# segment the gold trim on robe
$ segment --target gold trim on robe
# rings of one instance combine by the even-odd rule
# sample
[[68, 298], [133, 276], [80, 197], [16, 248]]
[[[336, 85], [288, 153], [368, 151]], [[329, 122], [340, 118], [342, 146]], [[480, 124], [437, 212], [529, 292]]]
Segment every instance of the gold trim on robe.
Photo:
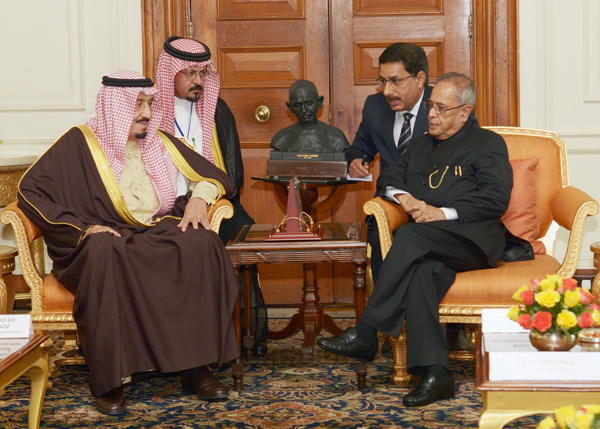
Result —
[[[174, 145], [170, 139], [160, 131], [158, 133], [161, 137], [166, 148], [174, 164], [182, 173], [186, 177], [193, 182], [207, 181], [216, 185], [219, 189], [219, 193], [215, 199], [209, 203], [209, 206], [213, 204], [221, 198], [226, 192], [224, 187], [218, 180], [211, 178], [205, 178], [194, 171]], [[214, 136], [213, 141], [214, 143]], [[222, 163], [222, 156], [221, 161]]]
[[215, 160], [215, 165], [227, 174], [227, 172], [221, 150], [218, 138], [216, 124], [215, 122], [213, 126], [212, 143], [211, 148], [214, 160]]
[[117, 181], [105, 153], [96, 137], [90, 128], [85, 125], [77, 126], [83, 133], [105, 188], [119, 215], [129, 224], [139, 226], [151, 227], [153, 224], [146, 224], [139, 221], [134, 217], [128, 208]]
[[[54, 142], [52, 146], [45, 151], [37, 160], [32, 163], [26, 171], [21, 177], [18, 182], [17, 189], [20, 196], [36, 211], [37, 211], [40, 216], [48, 223], [54, 225], [67, 225], [72, 227], [81, 232], [81, 228], [69, 223], [65, 222], [52, 222], [44, 216], [42, 212], [30, 202], [20, 190], [20, 185], [22, 180], [33, 167], [42, 157], [44, 155], [54, 146], [58, 140], [64, 136], [65, 132], [61, 137]], [[81, 234], [79, 241], [81, 241], [82, 236]]]

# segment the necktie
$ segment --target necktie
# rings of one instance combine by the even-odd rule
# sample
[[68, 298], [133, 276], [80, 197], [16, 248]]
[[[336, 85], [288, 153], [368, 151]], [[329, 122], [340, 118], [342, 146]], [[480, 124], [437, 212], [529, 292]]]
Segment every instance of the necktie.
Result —
[[398, 142], [397, 149], [401, 156], [406, 152], [411, 139], [411, 129], [410, 122], [413, 114], [409, 113], [404, 113], [404, 122], [401, 129], [401, 133]]

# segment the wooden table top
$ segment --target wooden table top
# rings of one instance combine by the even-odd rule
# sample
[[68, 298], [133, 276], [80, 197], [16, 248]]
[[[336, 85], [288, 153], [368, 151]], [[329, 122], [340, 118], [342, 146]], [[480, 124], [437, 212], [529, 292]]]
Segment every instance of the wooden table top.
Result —
[[367, 229], [365, 224], [359, 223], [323, 223], [322, 225], [325, 229], [321, 240], [309, 241], [288, 241], [266, 242], [265, 239], [271, 231], [277, 225], [269, 224], [258, 224], [241, 226], [230, 240], [226, 247], [228, 251], [239, 251], [248, 250], [250, 251], [258, 249], [266, 251], [271, 250], [292, 250], [296, 249], [309, 250], [312, 248], [320, 250], [324, 249], [357, 248], [362, 248], [366, 249], [366, 241]]
[[37, 348], [48, 339], [48, 336], [44, 334], [35, 334], [23, 347], [10, 355], [6, 358], [0, 362], [0, 374], [1, 374], [13, 365], [20, 361], [22, 359]]

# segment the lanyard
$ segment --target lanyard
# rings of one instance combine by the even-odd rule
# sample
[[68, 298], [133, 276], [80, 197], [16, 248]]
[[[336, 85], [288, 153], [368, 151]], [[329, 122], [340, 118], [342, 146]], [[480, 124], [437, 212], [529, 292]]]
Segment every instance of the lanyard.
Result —
[[[191, 120], [193, 109], [194, 104], [192, 101], [190, 108], [190, 113], [188, 127], [187, 134], [185, 134], [186, 139], [189, 139], [189, 135], [191, 124]], [[184, 134], [181, 128], [178, 123], [176, 117], [175, 120], [175, 124], [179, 132], [183, 137], [184, 135]]]

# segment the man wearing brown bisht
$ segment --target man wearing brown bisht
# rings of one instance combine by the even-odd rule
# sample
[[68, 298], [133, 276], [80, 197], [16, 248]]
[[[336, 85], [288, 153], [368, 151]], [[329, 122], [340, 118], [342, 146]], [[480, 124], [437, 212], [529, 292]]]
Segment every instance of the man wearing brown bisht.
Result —
[[[226, 219], [222, 222], [219, 235], [225, 244], [241, 225], [255, 224], [254, 220], [246, 211], [240, 201], [240, 193], [244, 185], [244, 169], [238, 133], [234, 116], [224, 100], [219, 97], [220, 77], [214, 66], [209, 48], [201, 42], [176, 36], [172, 36], [166, 40], [157, 64], [157, 84], [163, 112], [160, 128], [174, 135], [186, 138], [199, 154], [227, 173], [237, 186], [237, 192], [229, 200], [235, 209], [231, 219]], [[254, 354], [258, 356], [266, 355], [267, 350], [267, 314], [262, 293], [259, 285], [257, 268], [253, 266], [252, 273], [253, 317]]]
[[238, 292], [238, 282], [221, 239], [209, 229], [207, 208], [220, 198], [228, 198], [236, 193], [236, 186], [228, 176], [175, 137], [157, 130], [161, 117], [160, 105], [152, 103], [156, 90], [150, 80], [135, 72], [121, 71], [104, 78], [96, 105], [96, 116], [85, 126], [74, 127], [62, 136], [26, 173], [20, 183], [18, 205], [43, 233], [56, 278], [76, 296], [73, 310], [83, 354], [89, 367], [91, 392], [96, 398], [96, 409], [104, 414], [119, 415], [126, 411], [122, 382], [130, 376], [135, 380], [151, 374], [182, 372], [183, 393], [196, 392], [201, 400], [227, 399], [229, 390], [210, 372], [209, 364], [227, 362], [240, 356], [232, 316]]

